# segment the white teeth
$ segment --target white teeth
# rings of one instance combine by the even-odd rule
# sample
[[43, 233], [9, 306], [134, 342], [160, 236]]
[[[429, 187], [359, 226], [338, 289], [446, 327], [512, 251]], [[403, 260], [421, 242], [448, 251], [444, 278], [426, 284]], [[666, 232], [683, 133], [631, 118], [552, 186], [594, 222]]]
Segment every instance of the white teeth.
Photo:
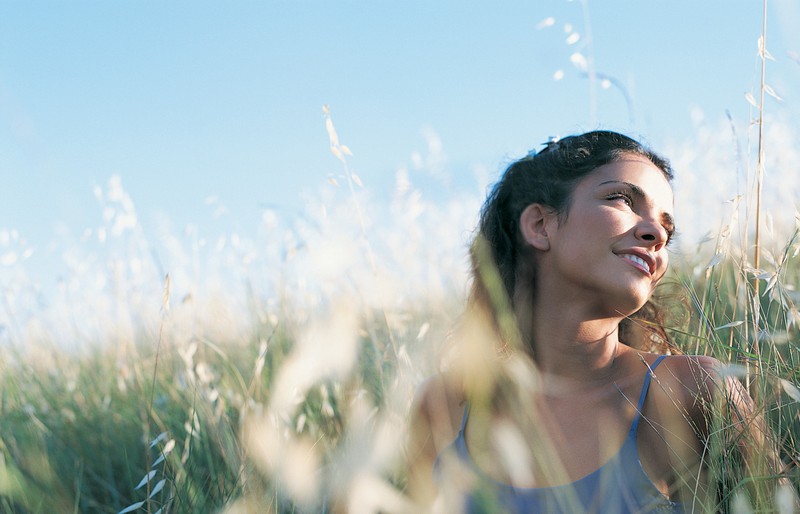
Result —
[[631, 261], [640, 265], [645, 269], [649, 271], [649, 267], [648, 263], [638, 256], [626, 254], [623, 257]]

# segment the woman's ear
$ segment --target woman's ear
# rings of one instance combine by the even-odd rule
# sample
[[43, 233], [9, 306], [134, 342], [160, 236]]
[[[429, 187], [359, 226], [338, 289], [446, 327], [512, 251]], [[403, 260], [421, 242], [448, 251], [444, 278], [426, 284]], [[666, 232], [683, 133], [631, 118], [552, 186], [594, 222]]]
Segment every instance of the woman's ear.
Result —
[[525, 241], [534, 248], [538, 250], [545, 251], [549, 250], [550, 244], [548, 229], [550, 226], [549, 220], [555, 215], [552, 209], [540, 204], [534, 203], [525, 208], [520, 217], [520, 230]]

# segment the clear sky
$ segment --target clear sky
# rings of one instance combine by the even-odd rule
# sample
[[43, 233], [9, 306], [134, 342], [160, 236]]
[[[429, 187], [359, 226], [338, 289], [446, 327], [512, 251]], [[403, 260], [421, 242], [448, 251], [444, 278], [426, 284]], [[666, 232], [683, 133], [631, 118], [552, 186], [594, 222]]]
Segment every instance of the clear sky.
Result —
[[[389, 191], [399, 168], [410, 169], [412, 180], [440, 180], [450, 188], [482, 192], [504, 163], [551, 137], [602, 127], [624, 131], [660, 149], [678, 148], [695, 139], [701, 117], [716, 126], [729, 116], [744, 128], [755, 114], [744, 94], [757, 93], [760, 70], [757, 48], [762, 22], [762, 3], [754, 0], [591, 1], [541, 0], [489, 2], [444, 0], [379, 1], [325, 0], [208, 2], [196, 1], [31, 1], [1, 1], [0, 7], [0, 229], [16, 229], [40, 255], [58, 230], [77, 234], [97, 224], [103, 212], [92, 192], [116, 174], [134, 203], [144, 228], [154, 219], [168, 219], [176, 228], [210, 219], [209, 196], [225, 206], [231, 224], [255, 227], [266, 208], [288, 219], [301, 210], [303, 190], [317, 190], [343, 171], [329, 151], [321, 106], [328, 104], [341, 140], [352, 149], [350, 165], [377, 198]], [[767, 48], [776, 59], [768, 64], [767, 79], [783, 102], [768, 99], [767, 107], [795, 129], [800, 115], [800, 8], [795, 0], [769, 0]], [[591, 84], [575, 66], [580, 54], [616, 82]], [[427, 157], [426, 176], [414, 177], [415, 164]]]

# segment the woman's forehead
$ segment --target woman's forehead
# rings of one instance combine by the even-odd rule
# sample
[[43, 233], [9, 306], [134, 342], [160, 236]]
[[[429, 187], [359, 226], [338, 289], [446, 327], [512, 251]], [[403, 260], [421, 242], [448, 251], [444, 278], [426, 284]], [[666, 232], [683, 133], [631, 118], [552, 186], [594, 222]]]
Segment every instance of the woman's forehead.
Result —
[[657, 203], [671, 206], [673, 202], [673, 193], [671, 185], [661, 169], [656, 166], [646, 158], [637, 156], [625, 156], [618, 160], [598, 167], [585, 178], [584, 184], [594, 187], [598, 187], [607, 183], [616, 183], [634, 185], [648, 197]]

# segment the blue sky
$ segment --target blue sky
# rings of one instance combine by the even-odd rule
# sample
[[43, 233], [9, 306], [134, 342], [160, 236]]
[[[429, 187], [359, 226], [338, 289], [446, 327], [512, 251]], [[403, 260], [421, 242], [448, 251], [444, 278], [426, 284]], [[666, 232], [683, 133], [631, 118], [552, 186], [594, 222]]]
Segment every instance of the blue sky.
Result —
[[[302, 192], [321, 188], [342, 169], [329, 152], [321, 107], [329, 104], [341, 140], [353, 150], [349, 164], [376, 198], [389, 193], [397, 169], [406, 167], [420, 184], [431, 180], [430, 171], [415, 176], [414, 153], [425, 156], [430, 142], [438, 144], [435, 181], [443, 181], [449, 190], [482, 191], [504, 163], [551, 137], [601, 127], [627, 132], [660, 149], [693, 139], [699, 109], [711, 120], [724, 120], [726, 111], [745, 127], [754, 113], [744, 94], [757, 91], [760, 71], [756, 45], [762, 22], [761, 1], [590, 1], [586, 2], [559, 0], [488, 2], [466, 1], [287, 1], [201, 3], [197, 2], [4, 1], [0, 9], [0, 229], [17, 229], [35, 249], [42, 249], [59, 228], [78, 234], [99, 221], [102, 211], [91, 191], [116, 174], [132, 199], [145, 229], [153, 219], [168, 219], [176, 228], [210, 219], [209, 196], [226, 206], [230, 223], [255, 228], [265, 208], [289, 219], [303, 208]], [[767, 79], [784, 101], [767, 100], [768, 109], [796, 121], [800, 78], [800, 8], [793, 0], [769, 1], [767, 47], [776, 60], [769, 63]], [[619, 88], [592, 87], [569, 60], [576, 52], [593, 59], [596, 70], [617, 79], [633, 102], [630, 110]]]

